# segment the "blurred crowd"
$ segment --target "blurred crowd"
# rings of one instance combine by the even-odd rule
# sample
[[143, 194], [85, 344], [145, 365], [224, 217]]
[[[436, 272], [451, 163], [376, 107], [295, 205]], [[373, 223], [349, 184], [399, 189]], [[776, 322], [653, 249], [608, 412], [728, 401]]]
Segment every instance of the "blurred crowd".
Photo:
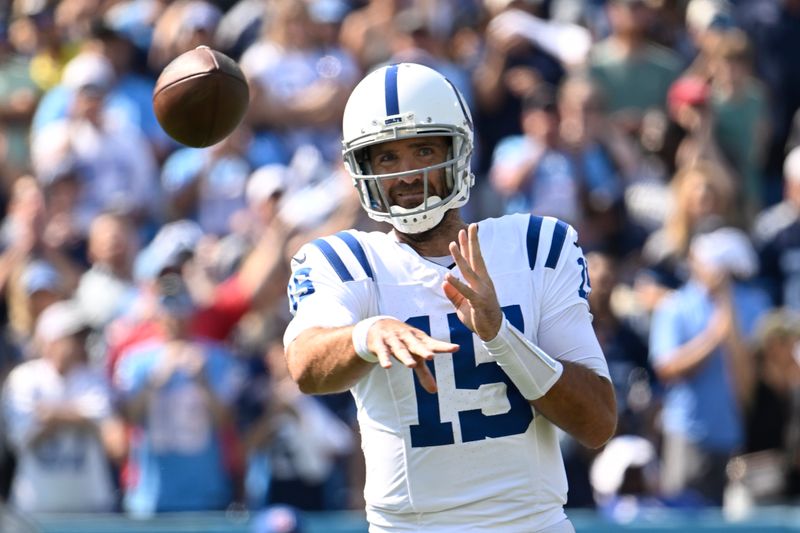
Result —
[[[125, 512], [140, 516], [169, 511], [259, 509], [278, 503], [305, 510], [361, 509], [363, 476], [354, 406], [348, 393], [314, 398], [301, 394], [284, 369], [281, 335], [290, 315], [285, 293], [289, 258], [303, 242], [343, 229], [388, 230], [364, 216], [340, 159], [340, 122], [345, 100], [359, 79], [377, 65], [408, 60], [437, 68], [461, 90], [472, 109], [476, 133], [473, 200], [464, 208], [467, 221], [519, 211], [559, 217], [577, 227], [588, 262], [594, 327], [606, 354], [619, 401], [619, 434], [599, 453], [562, 438], [570, 485], [569, 507], [596, 507], [612, 520], [630, 520], [650, 508], [719, 506], [738, 513], [757, 505], [797, 503], [800, 496], [800, 146], [800, 0], [13, 0], [0, 6], [0, 384], [0, 500], [24, 512]], [[250, 82], [251, 102], [243, 124], [223, 142], [205, 149], [184, 148], [165, 135], [153, 115], [151, 97], [157, 74], [176, 56], [203, 43], [236, 58]]]

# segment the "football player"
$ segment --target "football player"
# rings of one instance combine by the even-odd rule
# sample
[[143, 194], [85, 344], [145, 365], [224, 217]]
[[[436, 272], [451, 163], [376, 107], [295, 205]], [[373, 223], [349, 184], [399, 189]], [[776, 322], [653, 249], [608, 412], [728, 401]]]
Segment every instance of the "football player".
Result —
[[574, 532], [563, 508], [568, 490], [557, 438], [557, 426], [588, 447], [599, 447], [613, 435], [616, 423], [615, 398], [604, 356], [592, 329], [587, 297], [590, 290], [586, 264], [574, 229], [558, 219], [517, 214], [466, 225], [458, 209], [467, 202], [474, 177], [469, 168], [474, 136], [470, 113], [460, 93], [444, 76], [426, 66], [404, 63], [381, 68], [367, 75], [351, 93], [343, 117], [343, 156], [366, 212], [373, 218], [393, 225], [389, 233], [346, 231], [308, 243], [294, 256], [288, 291], [293, 318], [284, 335], [288, 370], [304, 392], [317, 395], [350, 389], [355, 399], [367, 469], [365, 495], [370, 531], [461, 532], [471, 530], [514, 532]]

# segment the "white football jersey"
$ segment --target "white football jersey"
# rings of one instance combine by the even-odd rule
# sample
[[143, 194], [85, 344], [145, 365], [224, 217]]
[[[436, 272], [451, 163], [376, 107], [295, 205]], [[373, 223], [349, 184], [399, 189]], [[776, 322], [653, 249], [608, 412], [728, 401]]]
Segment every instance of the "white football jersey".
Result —
[[7, 438], [16, 450], [18, 463], [11, 491], [11, 499], [16, 509], [27, 512], [110, 512], [114, 505], [114, 487], [110, 463], [98, 435], [85, 429], [61, 428], [35, 446], [31, 445], [31, 437], [39, 431], [37, 408], [41, 406], [71, 405], [85, 417], [100, 423], [112, 416], [110, 392], [102, 374], [81, 366], [62, 377], [46, 359], [34, 359], [18, 365], [8, 376], [2, 396], [2, 408], [8, 431]]
[[[437, 355], [430, 364], [439, 389], [434, 395], [423, 390], [412, 370], [396, 362], [388, 371], [377, 365], [351, 389], [356, 402], [367, 469], [365, 496], [372, 531], [466, 531], [470, 529], [500, 531], [536, 531], [564, 520], [567, 485], [555, 427], [533, 409], [481, 345], [480, 340], [459, 319], [441, 287], [448, 270], [461, 277], [456, 265], [442, 266], [423, 257], [388, 233], [347, 231], [306, 244], [293, 259], [289, 297], [294, 317], [283, 336], [286, 346], [302, 331], [313, 326], [330, 327], [350, 325], [374, 315], [392, 315], [439, 339], [459, 344], [458, 353]], [[479, 223], [480, 247], [507, 320], [555, 358], [579, 362], [608, 378], [604, 356], [591, 329], [587, 297], [590, 290], [585, 261], [574, 229], [558, 219], [525, 215], [511, 215]], [[586, 328], [563, 330], [577, 313]]]

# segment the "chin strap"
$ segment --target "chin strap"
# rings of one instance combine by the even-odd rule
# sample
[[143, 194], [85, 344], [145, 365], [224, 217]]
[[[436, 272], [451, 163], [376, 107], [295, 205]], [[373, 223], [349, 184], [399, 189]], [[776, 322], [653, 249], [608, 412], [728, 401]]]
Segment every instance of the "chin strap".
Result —
[[[440, 196], [429, 196], [426, 203], [424, 202], [412, 208], [404, 208], [397, 205], [393, 205], [390, 207], [390, 211], [393, 216], [404, 216], [409, 213], [420, 210], [420, 209], [424, 208], [425, 204], [430, 205], [435, 204], [443, 202]], [[425, 214], [422, 211], [421, 214]]]
[[[412, 208], [405, 208], [395, 205], [391, 206], [389, 210], [391, 217], [389, 221], [395, 229], [404, 233], [420, 233], [431, 229], [437, 225], [442, 219], [447, 210], [443, 209], [438, 209], [430, 211], [420, 211], [425, 204], [424, 203]], [[442, 199], [438, 196], [429, 196], [427, 203], [429, 205], [442, 203]], [[408, 214], [419, 210], [417, 214]]]

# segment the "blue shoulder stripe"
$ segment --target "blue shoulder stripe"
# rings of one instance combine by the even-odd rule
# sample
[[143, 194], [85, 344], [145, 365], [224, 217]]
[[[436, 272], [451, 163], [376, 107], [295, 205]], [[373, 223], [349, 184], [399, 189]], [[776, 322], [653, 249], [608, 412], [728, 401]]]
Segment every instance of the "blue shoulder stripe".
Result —
[[337, 273], [337, 274], [343, 282], [352, 281], [354, 279], [341, 259], [330, 243], [321, 238], [312, 241], [313, 245], [317, 246]]
[[555, 226], [549, 252], [545, 265], [546, 268], [554, 269], [558, 262], [560, 255], [566, 236], [568, 227], [566, 223], [560, 220], [558, 220]]
[[368, 277], [374, 280], [374, 276], [370, 265], [364, 250], [357, 238], [347, 231], [342, 231], [334, 234], [339, 238], [345, 242], [355, 256]]
[[537, 216], [531, 215], [529, 219], [529, 222], [527, 230], [527, 251], [530, 270], [533, 270], [535, 266], [537, 257], [539, 241], [542, 223], [542, 218]]

